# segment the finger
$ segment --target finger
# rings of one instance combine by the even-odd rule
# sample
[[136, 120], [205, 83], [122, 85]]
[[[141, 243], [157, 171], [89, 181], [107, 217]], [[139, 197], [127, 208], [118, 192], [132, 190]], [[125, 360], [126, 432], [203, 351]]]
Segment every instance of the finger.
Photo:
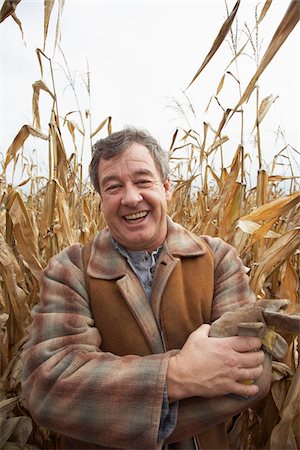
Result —
[[243, 353], [239, 353], [239, 367], [242, 368], [251, 368], [256, 367], [260, 365], [264, 362], [265, 355], [263, 351], [257, 351], [255, 352]]
[[259, 387], [255, 384], [247, 384], [240, 382], [236, 382], [233, 387], [232, 392], [232, 394], [238, 395], [244, 397], [251, 397], [257, 395], [259, 391]]
[[263, 370], [263, 366], [262, 364], [254, 368], [249, 368], [245, 369], [243, 368], [239, 370], [238, 379], [238, 381], [243, 382], [251, 380], [255, 380], [262, 374]]
[[262, 344], [261, 339], [257, 337], [247, 336], [236, 336], [232, 337], [224, 338], [229, 341], [232, 348], [238, 352], [244, 352], [255, 351], [260, 349]]
[[263, 370], [261, 375], [256, 379], [254, 384], [248, 385], [242, 382], [237, 382], [233, 384], [231, 392], [234, 394], [246, 397], [251, 397], [255, 396], [259, 392], [262, 399], [269, 391], [271, 383], [272, 373], [272, 359], [266, 354], [263, 364]]

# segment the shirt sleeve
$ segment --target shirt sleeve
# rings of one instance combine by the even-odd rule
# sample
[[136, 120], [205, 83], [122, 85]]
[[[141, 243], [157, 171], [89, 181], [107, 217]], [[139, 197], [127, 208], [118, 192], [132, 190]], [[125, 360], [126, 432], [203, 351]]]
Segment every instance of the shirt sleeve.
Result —
[[169, 403], [167, 388], [165, 386], [164, 392], [162, 408], [161, 413], [159, 430], [158, 435], [158, 441], [164, 441], [170, 436], [174, 429], [176, 425], [177, 421], [178, 409], [179, 403], [178, 401], [171, 403]]
[[42, 275], [41, 284], [40, 302], [33, 310], [33, 324], [22, 354], [24, 366], [22, 382], [22, 391], [28, 408], [34, 419], [39, 425], [73, 438], [107, 447], [118, 447], [136, 449], [154, 449], [162, 447], [157, 441], [166, 379], [168, 360], [172, 352], [141, 357], [132, 355], [121, 357], [101, 351], [101, 337], [94, 323], [85, 286], [80, 245], [75, 244], [52, 258]]
[[249, 285], [249, 279], [246, 273], [245, 267], [238, 255], [236, 249], [221, 239], [216, 237], [205, 236], [201, 236], [209, 246], [214, 256], [214, 291], [213, 306], [211, 314], [211, 320], [214, 321], [227, 311], [231, 311], [248, 303], [255, 303], [256, 297]]

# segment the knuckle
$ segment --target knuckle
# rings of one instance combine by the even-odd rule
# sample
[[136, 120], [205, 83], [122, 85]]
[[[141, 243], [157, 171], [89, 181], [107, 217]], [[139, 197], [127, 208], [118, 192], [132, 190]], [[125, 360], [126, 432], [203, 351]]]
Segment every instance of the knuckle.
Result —
[[258, 373], [257, 377], [261, 375], [263, 372], [263, 366], [261, 365], [260, 364], [258, 368], [257, 371], [258, 369]]
[[228, 356], [224, 359], [224, 363], [227, 367], [232, 368], [236, 368], [234, 367], [238, 366], [238, 358], [233, 354]]
[[246, 344], [251, 352], [251, 350], [256, 350], [260, 349], [261, 345], [262, 345], [261, 340], [260, 338], [256, 337], [247, 337], [246, 340]]
[[251, 370], [250, 369], [251, 375], [251, 379], [255, 379], [259, 377], [262, 373], [263, 372], [263, 368], [262, 365], [259, 365], [259, 366]]

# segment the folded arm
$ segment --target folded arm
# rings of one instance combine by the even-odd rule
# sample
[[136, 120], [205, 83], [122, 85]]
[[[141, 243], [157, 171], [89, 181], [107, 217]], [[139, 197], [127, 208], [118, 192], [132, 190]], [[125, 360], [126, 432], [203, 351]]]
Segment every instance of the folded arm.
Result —
[[119, 448], [158, 448], [157, 439], [168, 360], [172, 352], [144, 357], [130, 355], [122, 357], [109, 353], [101, 352], [101, 337], [92, 320], [84, 279], [80, 246], [75, 244], [52, 259], [41, 280], [41, 301], [33, 310], [33, 325], [22, 355], [24, 366], [22, 388], [29, 409], [35, 421], [40, 425], [74, 438], [104, 446], [113, 447], [118, 443]]
[[[201, 433], [207, 429], [222, 422], [248, 408], [266, 395], [270, 388], [271, 376], [271, 360], [269, 356], [258, 350], [261, 345], [260, 339], [251, 337], [237, 336], [223, 339], [209, 337], [209, 325], [204, 325], [190, 335], [181, 351], [170, 358], [168, 370], [168, 388], [170, 400], [180, 400], [176, 427], [167, 442], [175, 442], [180, 439]], [[248, 284], [248, 279], [243, 265], [234, 248], [218, 238], [202, 236], [214, 254], [215, 267], [214, 276], [214, 296], [211, 320], [215, 320], [227, 311], [234, 310], [246, 304], [254, 303], [256, 299]], [[253, 384], [244, 383], [248, 379], [256, 380]]]

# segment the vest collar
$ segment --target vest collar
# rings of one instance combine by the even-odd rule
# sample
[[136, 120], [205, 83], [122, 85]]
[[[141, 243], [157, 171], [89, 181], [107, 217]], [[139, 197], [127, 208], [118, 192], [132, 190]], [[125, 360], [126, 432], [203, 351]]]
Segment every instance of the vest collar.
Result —
[[[114, 279], [123, 277], [128, 271], [128, 266], [125, 259], [120, 254], [113, 246], [111, 233], [107, 227], [97, 234], [92, 243], [90, 258], [87, 268], [87, 273], [90, 277], [105, 279]], [[193, 257], [203, 255], [206, 251], [205, 247], [197, 237], [180, 225], [173, 222], [171, 218], [167, 217], [167, 223], [168, 227], [167, 236], [163, 248], [163, 253], [168, 254], [173, 260], [173, 257]]]

